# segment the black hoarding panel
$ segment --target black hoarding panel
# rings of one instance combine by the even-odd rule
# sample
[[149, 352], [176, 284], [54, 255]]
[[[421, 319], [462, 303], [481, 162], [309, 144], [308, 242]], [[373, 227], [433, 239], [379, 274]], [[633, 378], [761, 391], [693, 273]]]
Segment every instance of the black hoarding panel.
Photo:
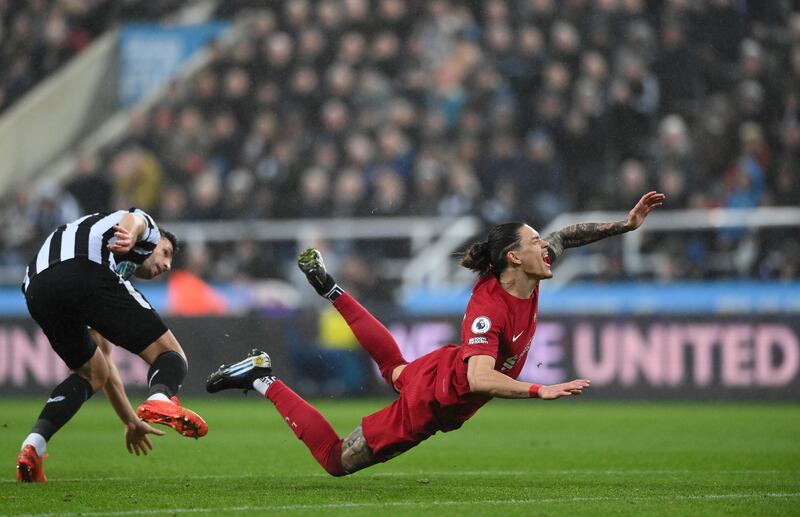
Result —
[[[540, 321], [520, 380], [549, 384], [578, 377], [592, 379], [593, 385], [587, 394], [598, 398], [711, 399], [800, 401], [800, 322], [795, 317], [761, 316], [751, 318], [643, 317], [602, 318], [598, 317], [551, 318]], [[314, 314], [284, 319], [255, 317], [193, 318], [170, 318], [167, 322], [189, 356], [190, 368], [184, 387], [187, 394], [203, 394], [204, 378], [221, 363], [241, 358], [252, 348], [261, 348], [271, 353], [279, 375], [305, 395], [349, 394], [354, 395], [390, 395], [364, 351], [318, 347], [318, 320]], [[68, 373], [32, 319], [0, 319], [0, 388], [3, 394], [46, 393]], [[459, 342], [460, 318], [383, 317], [408, 361], [445, 344]], [[147, 365], [137, 357], [123, 350], [115, 350], [114, 358], [129, 392], [140, 395], [146, 378]]]

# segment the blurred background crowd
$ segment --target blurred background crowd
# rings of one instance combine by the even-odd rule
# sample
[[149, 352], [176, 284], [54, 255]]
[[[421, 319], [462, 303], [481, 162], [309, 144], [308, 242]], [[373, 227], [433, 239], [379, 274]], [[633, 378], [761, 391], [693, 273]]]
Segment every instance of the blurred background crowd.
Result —
[[[137, 206], [163, 221], [300, 218], [477, 215], [488, 225], [519, 218], [541, 228], [560, 213], [598, 209], [628, 211], [648, 189], [668, 194], [668, 209], [731, 207], [798, 206], [800, 186], [800, 2], [728, 0], [472, 0], [289, 0], [265, 2], [233, 0], [221, 3], [217, 17], [246, 21], [246, 36], [229, 47], [215, 46], [210, 64], [188, 81], [176, 83], [152, 109], [134, 114], [125, 138], [100, 153], [82, 155], [72, 176], [62, 184], [11, 193], [2, 205], [2, 264], [27, 263], [45, 236], [59, 225], [84, 213]], [[134, 18], [156, 19], [185, 2], [29, 1], [0, 0], [0, 110], [110, 26]], [[669, 251], [672, 260], [655, 275], [663, 279], [714, 276], [704, 266], [708, 255], [737, 246], [741, 239], [757, 238], [760, 257], [749, 270], [723, 273], [758, 278], [797, 278], [800, 237], [779, 230], [751, 236], [744, 232], [710, 232], [659, 240], [656, 245]], [[287, 278], [290, 262], [269, 244], [242, 241], [185, 255], [186, 265], [210, 281], [247, 277]], [[341, 269], [353, 286], [370, 292], [370, 256], [350, 248]], [[612, 261], [605, 278], [625, 278], [625, 272]]]
[[183, 0], [160, 0], [156, 2], [139, 2], [131, 0], [0, 0], [0, 73], [0, 113], [34, 86], [37, 82], [58, 70], [63, 64], [85, 48], [106, 31], [120, 23], [130, 21], [157, 21], [187, 2]]

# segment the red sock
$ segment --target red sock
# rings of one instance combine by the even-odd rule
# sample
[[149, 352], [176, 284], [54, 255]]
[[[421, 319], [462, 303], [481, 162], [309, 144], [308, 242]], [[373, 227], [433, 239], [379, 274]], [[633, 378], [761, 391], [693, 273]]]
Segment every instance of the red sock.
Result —
[[348, 293], [344, 293], [336, 299], [333, 304], [347, 322], [359, 342], [377, 364], [381, 374], [388, 384], [393, 388], [392, 373], [395, 367], [408, 363], [403, 357], [395, 340], [386, 327], [373, 316]]
[[330, 474], [334, 476], [342, 476], [346, 474], [341, 463], [342, 440], [322, 414], [304, 400], [280, 380], [275, 380], [268, 389], [265, 396], [273, 403], [278, 411], [298, 438], [303, 441], [319, 464]]

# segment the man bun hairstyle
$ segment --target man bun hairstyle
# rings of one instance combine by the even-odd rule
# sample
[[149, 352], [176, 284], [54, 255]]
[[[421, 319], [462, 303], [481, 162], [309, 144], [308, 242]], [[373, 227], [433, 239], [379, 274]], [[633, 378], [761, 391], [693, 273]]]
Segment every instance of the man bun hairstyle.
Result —
[[466, 250], [461, 257], [460, 265], [481, 275], [485, 274], [491, 270], [497, 278], [507, 266], [506, 253], [518, 247], [520, 239], [519, 230], [524, 224], [520, 222], [511, 222], [496, 225], [489, 233], [485, 241], [472, 243]]
[[476, 242], [470, 245], [464, 253], [460, 261], [460, 265], [474, 271], [484, 274], [489, 269], [490, 261], [488, 252], [489, 246], [488, 241], [484, 241], [482, 242]]

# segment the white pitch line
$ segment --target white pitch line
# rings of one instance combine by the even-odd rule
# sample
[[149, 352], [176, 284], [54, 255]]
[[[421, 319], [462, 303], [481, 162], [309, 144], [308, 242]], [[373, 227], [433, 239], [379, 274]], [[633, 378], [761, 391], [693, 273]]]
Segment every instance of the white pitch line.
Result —
[[[754, 469], [702, 471], [687, 469], [670, 469], [652, 470], [638, 469], [634, 470], [616, 469], [566, 469], [562, 470], [486, 470], [464, 471], [430, 471], [366, 472], [355, 474], [360, 478], [435, 476], [475, 476], [560, 475], [654, 475], [660, 476], [704, 473], [710, 475], [728, 475], [732, 474], [751, 475], [779, 475], [794, 474], [796, 471], [769, 469], [762, 470]], [[199, 475], [182, 475], [148, 476], [147, 480], [176, 480], [241, 479], [255, 477], [263, 478], [263, 473], [255, 474], [251, 476], [245, 475], [219, 474]], [[143, 480], [138, 476], [113, 476], [111, 477], [87, 477], [57, 478], [51, 479], [50, 483], [113, 481], [122, 481]], [[327, 478], [331, 476], [321, 473], [301, 475], [304, 477], [312, 477]], [[1, 479], [0, 484], [12, 484], [18, 481], [11, 479]]]
[[[724, 500], [741, 499], [784, 498], [800, 498], [800, 493], [734, 494], [711, 494], [691, 496], [662, 496], [610, 497], [606, 496], [559, 498], [486, 500], [470, 501], [428, 501], [422, 502], [410, 501], [347, 503], [249, 506], [200, 508], [176, 508], [150, 509], [110, 512], [86, 512], [27, 514], [17, 515], [16, 517], [96, 516], [154, 515], [159, 514], [236, 512], [309, 510], [332, 509], [378, 508], [392, 507], [397, 508], [465, 506], [485, 505], [562, 504], [590, 502], [612, 502], [617, 501], [640, 502], [661, 501], [665, 502], [680, 501]], [[10, 517], [14, 514], [5, 514], [0, 517]]]

